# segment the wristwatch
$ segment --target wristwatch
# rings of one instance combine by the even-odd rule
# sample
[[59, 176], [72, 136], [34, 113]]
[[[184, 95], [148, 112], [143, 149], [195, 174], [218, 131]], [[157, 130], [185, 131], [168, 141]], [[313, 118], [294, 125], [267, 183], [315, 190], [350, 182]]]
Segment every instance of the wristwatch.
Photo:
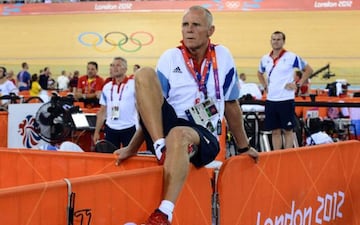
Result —
[[249, 144], [247, 147], [241, 148], [238, 147], [237, 149], [237, 153], [240, 154], [241, 154], [248, 151], [251, 147]]

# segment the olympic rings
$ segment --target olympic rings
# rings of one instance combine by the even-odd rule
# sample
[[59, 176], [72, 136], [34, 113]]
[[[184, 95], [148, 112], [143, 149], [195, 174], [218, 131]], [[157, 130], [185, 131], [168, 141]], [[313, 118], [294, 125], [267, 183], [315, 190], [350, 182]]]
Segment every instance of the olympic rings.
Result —
[[[104, 53], [113, 51], [117, 48], [125, 52], [130, 53], [139, 51], [143, 47], [152, 44], [154, 40], [154, 38], [152, 34], [148, 32], [144, 31], [137, 31], [130, 34], [129, 36], [125, 33], [118, 31], [107, 32], [103, 37], [100, 33], [89, 31], [91, 32], [82, 32], [78, 37], [78, 41], [83, 45], [87, 47], [91, 47], [100, 52]], [[106, 48], [102, 47], [105, 42], [108, 46], [112, 46], [110, 48]], [[136, 47], [127, 47], [130, 45], [134, 45]]]
[[141, 49], [142, 46], [141, 41], [140, 41], [137, 39], [132, 38], [131, 40], [134, 44], [134, 41], [136, 41], [136, 45], [138, 45], [138, 47], [132, 50], [128, 50], [123, 48], [121, 42], [122, 40], [119, 41], [118, 45], [119, 49], [123, 50], [125, 52], [135, 52]]
[[135, 35], [140, 34], [144, 34], [149, 36], [149, 41], [144, 43], [142, 43], [142, 46], [150, 45], [153, 41], [154, 38], [150, 33], [142, 31], [139, 31], [132, 33], [130, 36], [131, 43], [132, 41], [135, 45], [134, 40], [135, 40], [134, 37]]
[[103, 50], [105, 49], [101, 49], [96, 46], [98, 46], [96, 40], [95, 41], [92, 46], [94, 47], [94, 49], [100, 52], [105, 53], [113, 51], [115, 48], [116, 50], [117, 45], [116, 44], [113, 40], [113, 43], [115, 43], [115, 45], [111, 45], [111, 48], [107, 49]]
[[107, 43], [111, 45], [112, 45], [114, 44], [108, 41], [108, 36], [110, 36], [112, 34], [119, 34], [123, 36], [123, 39], [119, 39], [121, 40], [116, 44], [114, 45], [116, 46], [120, 45], [119, 46], [127, 43], [129, 38], [128, 37], [125, 33], [121, 32], [111, 32], [107, 33], [104, 37], [104, 38], [106, 42]]

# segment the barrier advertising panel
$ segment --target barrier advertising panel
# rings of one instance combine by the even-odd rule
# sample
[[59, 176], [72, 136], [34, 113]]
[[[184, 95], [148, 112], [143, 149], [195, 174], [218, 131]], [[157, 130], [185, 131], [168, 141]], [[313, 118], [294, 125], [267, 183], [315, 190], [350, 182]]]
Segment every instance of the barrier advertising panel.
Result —
[[336, 224], [340, 225], [349, 224], [353, 225], [360, 224], [360, 169], [359, 165], [360, 155], [360, 141], [347, 141], [318, 146], [263, 153], [257, 165], [248, 157], [234, 157], [225, 162], [220, 171], [218, 185], [220, 200], [220, 224], [284, 225], [295, 224], [307, 225], [314, 224]]

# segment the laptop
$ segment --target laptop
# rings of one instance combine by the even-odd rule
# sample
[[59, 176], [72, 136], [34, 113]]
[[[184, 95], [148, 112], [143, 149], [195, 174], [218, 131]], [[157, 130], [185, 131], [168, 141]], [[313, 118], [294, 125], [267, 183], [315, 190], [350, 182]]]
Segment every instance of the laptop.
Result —
[[96, 124], [96, 114], [94, 113], [73, 113], [75, 114], [71, 114], [72, 119], [75, 127], [77, 130], [95, 130]]

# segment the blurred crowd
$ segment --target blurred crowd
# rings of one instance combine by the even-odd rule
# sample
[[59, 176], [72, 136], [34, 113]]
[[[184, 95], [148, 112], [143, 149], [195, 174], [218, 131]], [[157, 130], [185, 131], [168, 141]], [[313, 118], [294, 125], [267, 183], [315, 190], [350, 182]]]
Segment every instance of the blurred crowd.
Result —
[[[99, 75], [97, 62], [93, 61], [87, 63], [86, 70], [86, 74], [80, 74], [79, 70], [69, 71], [65, 69], [61, 70], [60, 74], [53, 74], [50, 67], [46, 66], [38, 72], [30, 72], [28, 62], [22, 62], [20, 71], [8, 70], [4, 67], [0, 67], [0, 97], [12, 94], [20, 96], [35, 97], [39, 97], [45, 102], [43, 98], [49, 96], [49, 93], [55, 92], [73, 96], [76, 101], [84, 102], [84, 106], [88, 108], [99, 107], [98, 101], [103, 86], [108, 82], [112, 81], [111, 75]], [[9, 101], [2, 98], [0, 101], [0, 106], [6, 110]], [[140, 68], [140, 65], [135, 64], [132, 71], [133, 73]]]

